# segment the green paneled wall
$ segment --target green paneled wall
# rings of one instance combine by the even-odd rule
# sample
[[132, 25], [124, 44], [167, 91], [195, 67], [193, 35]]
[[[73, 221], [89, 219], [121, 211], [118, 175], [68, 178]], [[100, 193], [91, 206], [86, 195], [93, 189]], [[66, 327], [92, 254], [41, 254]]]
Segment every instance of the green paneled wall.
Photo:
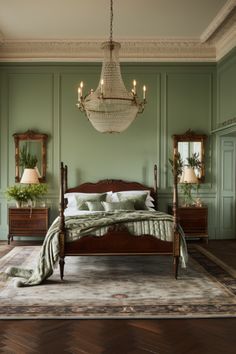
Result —
[[217, 68], [217, 85], [218, 89], [217, 100], [218, 115], [217, 123], [222, 123], [230, 120], [236, 117], [236, 101], [235, 97], [236, 89], [236, 48], [233, 49], [229, 55], [228, 55], [222, 60], [218, 63]]
[[[71, 171], [71, 184], [73, 185], [81, 181], [95, 181], [99, 179], [107, 178], [108, 174], [111, 178], [119, 178], [134, 179], [144, 182], [148, 184], [152, 183], [152, 167], [157, 158], [157, 126], [158, 122], [157, 109], [157, 103], [154, 95], [150, 95], [146, 109], [144, 113], [138, 117], [131, 128], [121, 134], [99, 134], [91, 125], [83, 113], [79, 112], [75, 105], [76, 99], [76, 87], [81, 78], [85, 78], [86, 86], [88, 90], [92, 87], [96, 88], [98, 81], [94, 81], [89, 68], [84, 70], [79, 74], [63, 73], [61, 77], [61, 157], [63, 161], [70, 161]], [[144, 76], [137, 74], [136, 77], [138, 82], [147, 84], [149, 91], [159, 95], [157, 88], [160, 78], [150, 72]], [[131, 86], [133, 75], [127, 74], [126, 80], [128, 85]]]
[[[96, 132], [85, 117], [75, 106], [77, 95], [77, 85], [82, 79], [86, 85], [85, 89], [96, 88], [99, 79], [101, 65], [97, 64], [18, 64], [1, 64], [0, 69], [1, 139], [0, 146], [1, 150], [0, 197], [1, 210], [0, 239], [6, 239], [7, 231], [7, 204], [3, 193], [7, 186], [14, 183], [14, 145], [12, 134], [16, 132], [23, 132], [29, 129], [34, 129], [49, 135], [47, 150], [47, 179], [50, 189], [47, 201], [52, 208], [51, 219], [57, 214], [59, 161], [62, 160], [69, 165], [69, 185], [73, 185], [86, 181], [94, 181], [105, 178], [119, 178], [139, 181], [148, 185], [153, 184], [153, 164], [158, 163], [159, 195], [159, 205], [162, 210], [166, 210], [167, 203], [171, 201], [171, 174], [167, 159], [172, 155], [172, 141], [171, 137], [173, 133], [183, 133], [190, 128], [209, 135], [216, 123], [216, 64], [132, 64], [122, 64], [122, 73], [127, 87], [131, 87], [133, 78], [137, 80], [141, 95], [141, 87], [145, 83], [147, 87], [147, 105], [145, 110], [124, 133], [108, 135]], [[209, 162], [214, 154], [214, 144], [209, 137], [207, 148], [207, 181], [200, 189], [200, 195], [209, 207], [209, 230], [212, 238], [215, 238], [215, 217], [216, 199], [214, 179], [215, 170]]]
[[216, 170], [217, 198], [217, 204], [216, 213], [218, 222], [217, 223], [217, 231], [220, 236], [218, 238], [236, 238], [236, 225], [235, 221], [236, 217], [236, 197], [235, 193], [236, 189], [236, 102], [235, 98], [236, 88], [236, 47], [229, 54], [218, 63], [217, 68], [217, 125], [214, 134], [216, 142], [216, 161], [217, 159]]

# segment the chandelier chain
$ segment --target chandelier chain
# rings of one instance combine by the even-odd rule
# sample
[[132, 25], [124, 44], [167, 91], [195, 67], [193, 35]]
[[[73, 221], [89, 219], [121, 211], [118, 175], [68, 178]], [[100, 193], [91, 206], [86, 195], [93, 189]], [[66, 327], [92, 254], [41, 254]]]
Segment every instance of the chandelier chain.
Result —
[[110, 43], [112, 43], [113, 39], [113, 0], [111, 0], [110, 3]]

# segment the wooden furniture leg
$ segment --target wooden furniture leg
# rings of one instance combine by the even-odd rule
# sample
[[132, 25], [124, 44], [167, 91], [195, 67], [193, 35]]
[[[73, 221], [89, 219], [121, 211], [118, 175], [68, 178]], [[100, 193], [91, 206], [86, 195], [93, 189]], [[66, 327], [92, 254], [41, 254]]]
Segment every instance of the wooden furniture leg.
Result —
[[174, 268], [174, 274], [176, 281], [178, 277], [179, 258], [179, 256], [174, 256], [173, 260]]
[[63, 280], [64, 274], [64, 263], [65, 265], [64, 257], [60, 257], [59, 263], [60, 267], [60, 276], [61, 280]]

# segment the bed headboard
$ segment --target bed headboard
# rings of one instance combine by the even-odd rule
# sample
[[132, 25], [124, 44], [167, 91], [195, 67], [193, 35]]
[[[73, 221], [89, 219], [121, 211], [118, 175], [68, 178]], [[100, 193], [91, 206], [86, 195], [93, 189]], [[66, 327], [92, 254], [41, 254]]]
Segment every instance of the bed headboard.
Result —
[[107, 179], [99, 181], [95, 183], [84, 183], [78, 186], [72, 188], [68, 188], [68, 168], [61, 162], [61, 188], [63, 191], [63, 199], [64, 197], [64, 193], [69, 192], [95, 193], [102, 193], [111, 191], [116, 192], [120, 191], [139, 190], [150, 190], [150, 194], [154, 199], [155, 208], [157, 209], [157, 165], [154, 166], [154, 187], [149, 187], [140, 183], [136, 182], [130, 182], [121, 180], [111, 179]]

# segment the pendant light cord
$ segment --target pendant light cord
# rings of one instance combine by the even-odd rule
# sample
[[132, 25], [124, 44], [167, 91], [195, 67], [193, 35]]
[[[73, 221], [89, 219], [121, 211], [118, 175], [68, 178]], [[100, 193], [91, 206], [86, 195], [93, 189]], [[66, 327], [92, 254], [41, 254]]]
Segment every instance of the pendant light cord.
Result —
[[111, 0], [110, 3], [110, 43], [114, 42], [113, 41], [113, 0]]

